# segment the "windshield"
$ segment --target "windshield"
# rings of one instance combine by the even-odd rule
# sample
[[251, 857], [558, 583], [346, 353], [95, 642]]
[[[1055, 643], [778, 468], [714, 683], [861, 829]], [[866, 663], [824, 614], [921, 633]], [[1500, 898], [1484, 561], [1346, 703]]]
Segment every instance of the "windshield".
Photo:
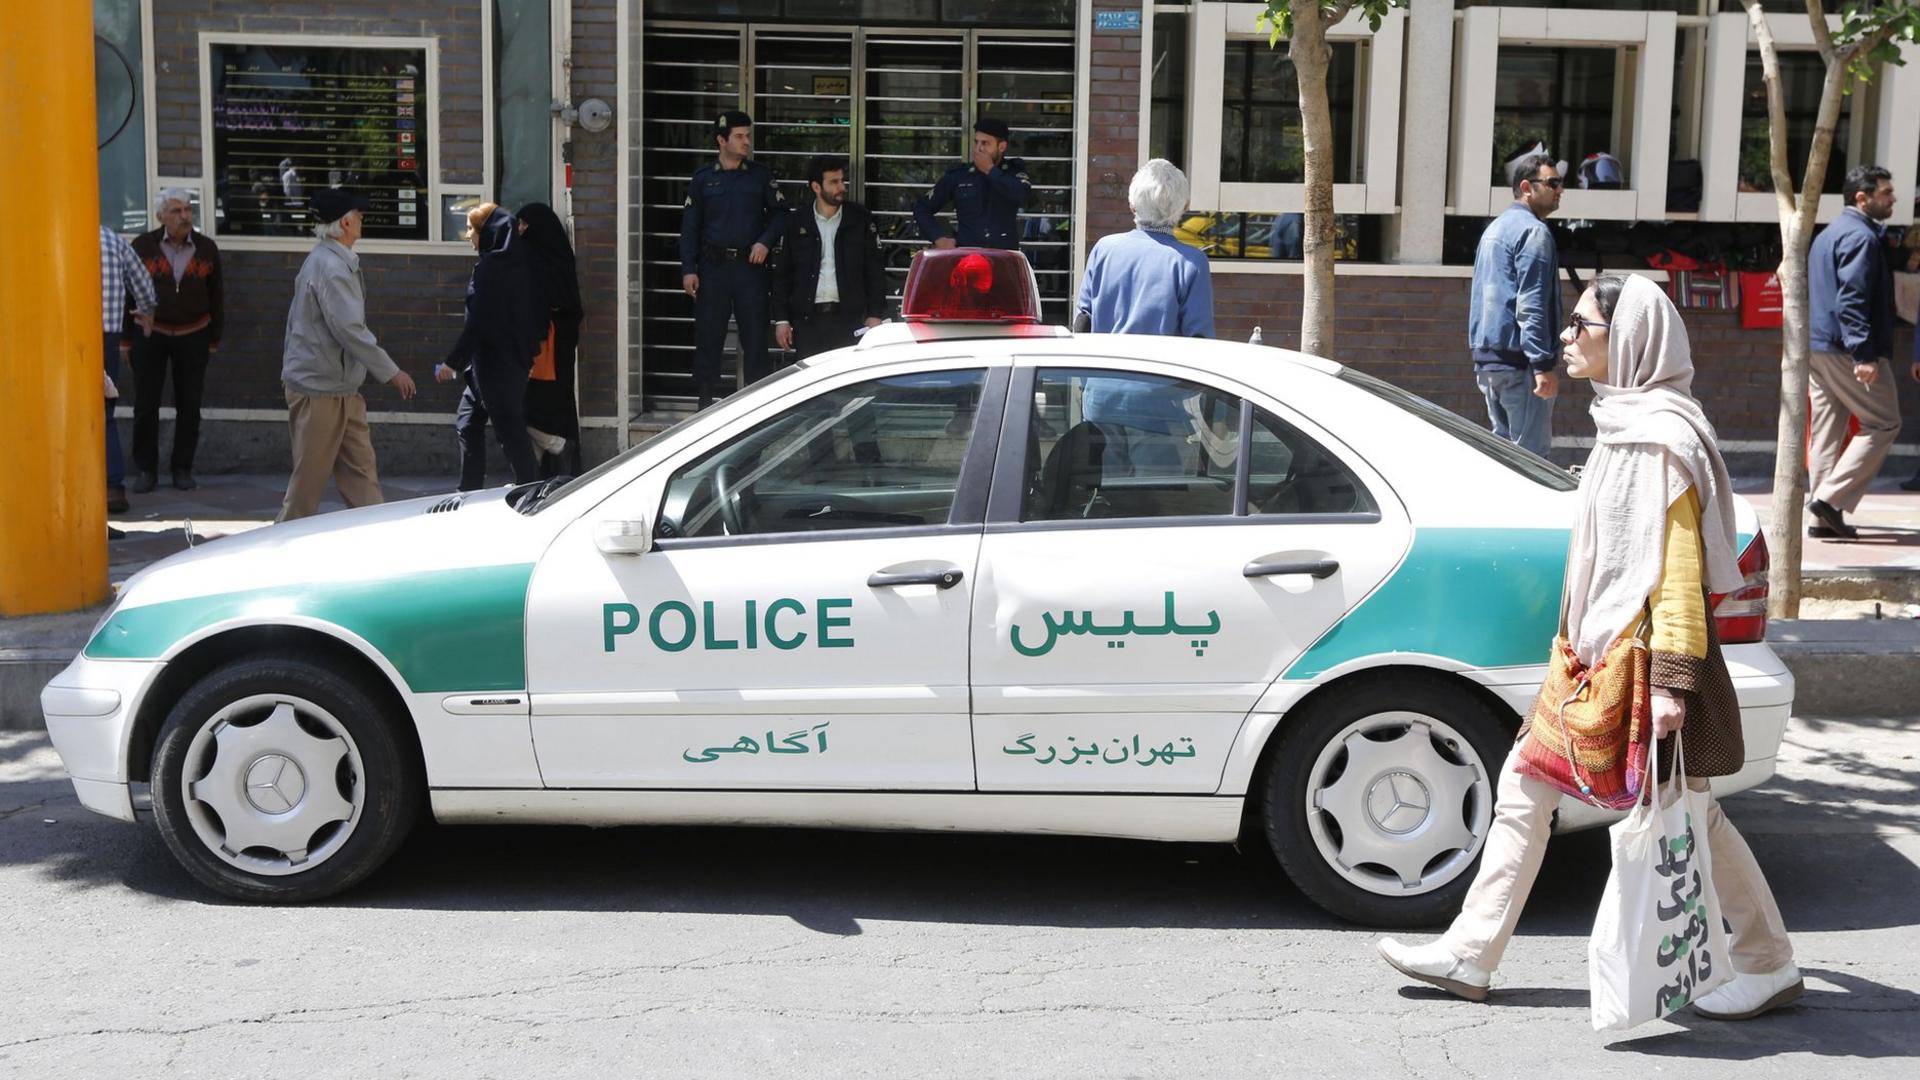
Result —
[[1444, 408], [1382, 380], [1347, 367], [1340, 372], [1339, 377], [1387, 401], [1449, 434], [1526, 478], [1559, 491], [1574, 491], [1579, 484], [1572, 474], [1527, 450], [1494, 435], [1487, 430]]
[[[743, 393], [737, 393], [713, 408], [688, 415], [671, 426], [652, 435], [586, 472], [547, 492], [536, 500], [514, 504], [521, 513], [536, 514], [626, 463], [655, 442], [697, 420], [704, 421], [740, 403]], [[755, 395], [805, 367], [803, 362], [789, 365], [754, 384], [748, 390]]]

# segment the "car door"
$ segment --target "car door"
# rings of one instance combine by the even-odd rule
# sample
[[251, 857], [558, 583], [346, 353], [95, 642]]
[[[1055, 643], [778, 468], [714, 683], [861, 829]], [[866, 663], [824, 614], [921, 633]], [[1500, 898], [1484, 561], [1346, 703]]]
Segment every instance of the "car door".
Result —
[[[950, 359], [844, 373], [800, 390], [668, 458], [569, 525], [541, 559], [529, 589], [528, 648], [533, 737], [544, 782], [551, 787], [965, 789], [973, 787], [967, 680], [967, 628], [994, 440], [1008, 365]], [[650, 549], [632, 556], [636, 536], [652, 536]]]
[[1092, 360], [1020, 364], [1013, 377], [982, 551], [973, 630], [975, 753], [982, 791], [1210, 792], [1216, 790], [1233, 741], [1254, 704], [1291, 661], [1384, 579], [1408, 547], [1411, 532], [1403, 509], [1377, 474], [1312, 422], [1243, 386], [1155, 361]]

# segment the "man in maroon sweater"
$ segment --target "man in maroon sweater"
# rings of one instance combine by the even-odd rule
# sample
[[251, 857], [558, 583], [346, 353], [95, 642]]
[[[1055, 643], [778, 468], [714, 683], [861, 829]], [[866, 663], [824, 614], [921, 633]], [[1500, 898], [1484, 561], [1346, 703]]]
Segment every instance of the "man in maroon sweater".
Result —
[[132, 240], [132, 247], [153, 280], [157, 301], [151, 335], [124, 334], [122, 340], [130, 345], [135, 387], [134, 420], [131, 454], [134, 466], [133, 492], [144, 493], [153, 490], [158, 473], [158, 435], [161, 395], [170, 369], [173, 377], [176, 418], [171, 461], [172, 486], [185, 491], [197, 487], [192, 475], [199, 430], [202, 395], [210, 356], [218, 350], [223, 326], [223, 280], [219, 250], [212, 240], [194, 230], [190, 191], [168, 187], [155, 196], [155, 213], [161, 226]]

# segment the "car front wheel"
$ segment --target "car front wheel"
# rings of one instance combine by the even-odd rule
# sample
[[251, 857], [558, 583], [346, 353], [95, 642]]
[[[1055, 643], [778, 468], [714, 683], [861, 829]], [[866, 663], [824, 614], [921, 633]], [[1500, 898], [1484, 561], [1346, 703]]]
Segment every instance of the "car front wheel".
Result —
[[1399, 927], [1428, 925], [1448, 919], [1460, 908], [1491, 825], [1498, 770], [1512, 744], [1512, 734], [1493, 710], [1465, 688], [1431, 677], [1385, 676], [1334, 690], [1302, 714], [1288, 718], [1266, 776], [1262, 815], [1268, 842], [1289, 878], [1310, 898], [1341, 918], [1368, 925]]
[[414, 762], [396, 735], [403, 718], [358, 680], [307, 661], [288, 658], [256, 658], [233, 663], [202, 678], [173, 707], [157, 739], [152, 761], [151, 792], [158, 829], [173, 856], [199, 882], [225, 895], [248, 901], [299, 902], [328, 896], [357, 884], [391, 856], [416, 818], [423, 786]]

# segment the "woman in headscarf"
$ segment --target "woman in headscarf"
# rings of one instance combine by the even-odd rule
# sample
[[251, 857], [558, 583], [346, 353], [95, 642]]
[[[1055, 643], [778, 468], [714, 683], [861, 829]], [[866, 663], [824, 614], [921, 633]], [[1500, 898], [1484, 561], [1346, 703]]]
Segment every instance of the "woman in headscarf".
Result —
[[454, 423], [460, 444], [460, 491], [479, 489], [485, 485], [486, 459], [485, 430], [489, 420], [511, 466], [516, 483], [531, 483], [541, 478], [524, 413], [524, 401], [533, 359], [545, 337], [544, 323], [536, 324], [532, 278], [517, 244], [514, 217], [490, 202], [468, 212], [469, 235], [478, 255], [466, 294], [464, 330], [452, 350], [435, 371], [436, 380], [445, 382], [463, 373], [466, 381]]
[[[1592, 381], [1597, 439], [1581, 478], [1581, 507], [1571, 532], [1565, 589], [1565, 633], [1576, 655], [1591, 668], [1618, 637], [1638, 632], [1649, 612], [1653, 734], [1660, 739], [1685, 730], [1688, 785], [1706, 791], [1708, 777], [1736, 773], [1744, 763], [1740, 713], [1715, 630], [1707, 594], [1734, 592], [1743, 582], [1736, 562], [1733, 494], [1712, 426], [1690, 391], [1693, 369], [1685, 327], [1665, 292], [1641, 276], [1606, 276], [1585, 292], [1560, 338], [1569, 376]], [[1439, 941], [1415, 947], [1384, 938], [1378, 951], [1399, 972], [1473, 1001], [1483, 1000], [1541, 863], [1560, 791], [1519, 773], [1517, 750], [1501, 769], [1493, 824], [1463, 910]], [[1693, 1003], [1696, 1011], [1716, 1019], [1749, 1019], [1800, 997], [1803, 987], [1779, 910], [1752, 853], [1715, 801], [1708, 824], [1713, 878], [1732, 932], [1733, 980]]]
[[524, 206], [517, 216], [535, 288], [535, 322], [541, 325], [542, 340], [551, 344], [536, 363], [525, 396], [526, 423], [543, 437], [535, 441], [564, 440], [563, 448], [540, 455], [541, 475], [578, 474], [581, 470], [580, 432], [576, 393], [577, 348], [584, 312], [580, 296], [575, 255], [562, 222], [550, 206], [539, 202]]

